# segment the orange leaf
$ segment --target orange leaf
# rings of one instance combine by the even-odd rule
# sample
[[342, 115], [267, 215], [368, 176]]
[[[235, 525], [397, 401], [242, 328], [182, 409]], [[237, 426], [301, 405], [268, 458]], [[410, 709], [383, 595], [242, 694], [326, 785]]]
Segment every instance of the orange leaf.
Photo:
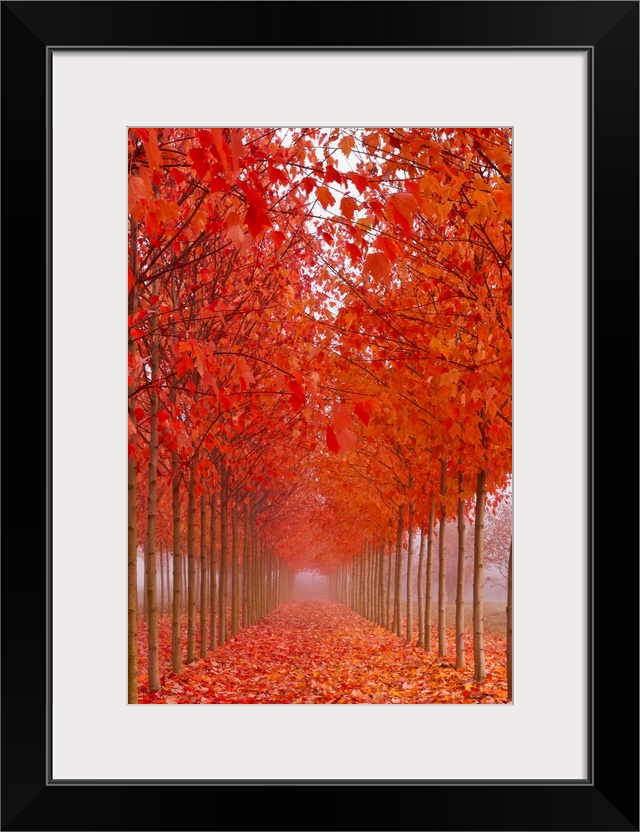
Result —
[[387, 288], [389, 284], [389, 279], [391, 271], [391, 266], [387, 257], [383, 252], [375, 252], [368, 255], [365, 261], [364, 268], [364, 272], [371, 274], [374, 279], [381, 280]]
[[317, 186], [316, 189], [316, 194], [318, 199], [324, 208], [327, 209], [331, 205], [335, 204], [335, 199], [328, 188], [323, 186]]
[[340, 205], [340, 209], [344, 217], [350, 221], [353, 217], [354, 213], [358, 206], [356, 200], [348, 196], [342, 198]]

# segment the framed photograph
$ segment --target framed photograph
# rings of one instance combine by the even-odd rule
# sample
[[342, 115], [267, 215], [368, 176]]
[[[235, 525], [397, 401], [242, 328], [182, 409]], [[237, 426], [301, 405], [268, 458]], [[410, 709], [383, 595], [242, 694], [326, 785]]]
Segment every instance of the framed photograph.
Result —
[[[637, 658], [637, 544], [629, 546], [624, 460], [628, 459], [629, 379], [637, 377], [638, 79], [638, 3], [199, 3], [2, 3], [5, 219], [4, 275], [12, 318], [24, 334], [11, 335], [12, 385], [10, 430], [47, 468], [40, 491], [22, 452], [9, 471], [16, 516], [47, 515], [42, 536], [21, 519], [3, 560], [3, 829], [333, 829], [406, 829], [409, 815], [429, 829], [638, 829]], [[241, 142], [253, 141], [255, 127], [312, 129], [316, 144], [331, 136], [347, 158], [353, 145], [380, 158], [385, 141], [445, 144], [449, 155], [471, 142], [458, 169], [472, 178], [483, 141], [503, 139], [510, 155], [479, 163], [513, 185], [513, 695], [469, 684], [472, 708], [457, 699], [379, 698], [373, 689], [330, 698], [335, 708], [302, 707], [318, 698], [271, 698], [274, 709], [242, 695], [201, 709], [179, 686], [159, 698], [185, 707], [165, 708], [127, 704], [126, 474], [124, 249], [132, 207], [160, 188], [153, 165], [167, 167], [170, 143], [196, 169], [205, 157], [214, 225], [217, 167], [234, 166], [233, 139], [220, 128], [242, 128]], [[322, 587], [375, 622], [388, 598], [377, 579], [383, 555], [370, 546], [363, 571], [340, 572]], [[375, 419], [363, 395], [346, 408], [326, 405], [325, 455], [338, 458]], [[225, 207], [224, 241], [240, 256], [266, 229], [254, 180], [243, 182], [246, 216]], [[365, 252], [366, 226], [328, 242], [340, 257], [362, 258], [362, 272], [385, 283], [392, 252], [380, 244]], [[358, 171], [331, 160], [329, 177], [307, 182], [325, 212], [332, 210], [331, 188], [344, 187], [346, 227], [359, 191]], [[424, 192], [396, 184], [411, 179], [395, 161], [395, 191], [377, 218], [407, 232]], [[230, 522], [251, 562], [251, 488]], [[270, 577], [262, 606], [286, 597], [286, 575], [256, 543], [256, 558], [267, 558]], [[307, 404], [307, 379], [280, 380], [295, 414]], [[256, 383], [257, 370], [234, 352], [233, 381], [243, 392]], [[133, 200], [127, 210], [127, 164], [136, 166]], [[231, 413], [231, 401], [212, 379], [217, 406]], [[202, 361], [182, 335], [184, 366]], [[140, 702], [160, 701], [142, 674]], [[200, 806], [192, 785], [212, 790]], [[283, 148], [303, 139], [290, 129]], [[268, 230], [282, 247], [287, 231]], [[178, 217], [180, 194], [165, 215]], [[145, 289], [144, 304], [164, 303]], [[159, 241], [145, 226], [149, 251]], [[487, 250], [499, 253], [486, 226]], [[472, 280], [470, 263], [455, 266]], [[420, 279], [433, 288], [427, 265]], [[338, 797], [332, 807], [322, 789]], [[185, 173], [176, 165], [176, 188]]]

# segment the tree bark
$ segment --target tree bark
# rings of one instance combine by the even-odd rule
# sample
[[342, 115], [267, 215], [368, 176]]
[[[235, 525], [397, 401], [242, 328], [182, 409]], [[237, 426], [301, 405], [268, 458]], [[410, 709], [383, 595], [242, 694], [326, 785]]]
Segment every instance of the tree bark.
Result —
[[244, 533], [243, 540], [242, 581], [242, 628], [247, 627], [249, 618], [248, 601], [250, 574], [250, 548], [249, 507], [246, 501], [244, 505], [243, 522]]
[[414, 508], [412, 502], [409, 506], [408, 550], [407, 561], [407, 580], [406, 584], [407, 596], [407, 607], [406, 638], [407, 642], [411, 642], [413, 637], [413, 610], [412, 573], [413, 551], [413, 534]]
[[174, 451], [172, 455], [172, 507], [173, 529], [173, 598], [172, 621], [172, 669], [175, 674], [182, 674], [181, 619], [182, 597], [181, 528], [180, 513], [180, 497], [179, 493], [180, 479], [179, 461], [178, 452]]
[[402, 557], [402, 549], [404, 529], [404, 505], [400, 505], [398, 513], [398, 525], [396, 547], [396, 565], [394, 595], [394, 616], [395, 632], [398, 637], [401, 637], [402, 630], [401, 613], [401, 579]]
[[220, 504], [221, 514], [221, 536], [220, 559], [220, 571], [218, 593], [219, 603], [218, 644], [223, 647], [227, 639], [227, 573], [228, 551], [228, 470], [222, 465], [221, 474]]
[[[135, 455], [135, 443], [130, 436], [128, 452], [128, 539], [127, 572], [128, 624], [128, 704], [138, 703], [138, 642], [137, 619], [138, 612], [137, 563], [137, 461]], [[137, 276], [137, 225], [133, 218], [130, 222], [130, 259], [129, 264], [135, 280]], [[137, 307], [136, 285], [134, 285], [128, 297], [128, 311], [130, 315], [135, 314]], [[135, 426], [135, 395], [129, 399], [129, 416]], [[129, 337], [128, 348], [129, 355], [134, 357], [136, 352], [136, 342]]]
[[441, 460], [440, 494], [442, 498], [440, 505], [440, 515], [438, 549], [439, 562], [438, 579], [438, 656], [445, 657], [447, 652], [446, 637], [446, 560], [445, 543], [446, 521], [446, 510], [444, 499], [446, 492], [446, 471], [447, 465], [446, 460]]
[[513, 624], [512, 601], [512, 557], [513, 543], [511, 539], [509, 554], [507, 590], [507, 606], [506, 610], [507, 620], [507, 671], [508, 699], [512, 701], [513, 695], [513, 641], [512, 634]]
[[[156, 559], [157, 493], [158, 443], [158, 396], [156, 386], [159, 366], [157, 313], [152, 313], [150, 328], [151, 332], [151, 375], [149, 391], [150, 401], [150, 423], [148, 479], [147, 527], [145, 562], [146, 566], [146, 603], [148, 627], [148, 686], [150, 691], [160, 690], [158, 642], [157, 575]], [[152, 290], [156, 292], [156, 281]]]
[[[456, 600], [456, 668], [461, 669], [466, 666], [464, 641], [465, 629], [465, 600], [464, 596], [465, 592], [465, 500], [458, 499], [458, 550]], [[463, 489], [462, 474], [458, 471], [458, 478], [459, 494]]]
[[215, 651], [216, 647], [216, 628], [217, 606], [216, 578], [217, 564], [216, 539], [216, 513], [217, 493], [214, 485], [211, 500], [210, 527], [210, 590], [209, 594], [210, 612], [209, 643], [209, 650]]
[[239, 627], [239, 573], [238, 532], [238, 524], [237, 489], [232, 512], [232, 583], [231, 587], [232, 601], [231, 624], [231, 635], [234, 636], [238, 633]]
[[206, 537], [206, 498], [204, 492], [201, 496], [200, 507], [200, 530], [201, 534], [200, 539], [200, 658], [207, 658], [208, 653], [207, 646], [207, 560]]
[[432, 653], [432, 618], [433, 596], [433, 544], [434, 530], [435, 508], [433, 500], [430, 506], [427, 537], [427, 556], [425, 586], [425, 649], [427, 653]]
[[165, 613], [165, 596], [164, 573], [164, 554], [162, 550], [160, 550], [158, 559], [160, 568], [160, 592], [159, 596], [160, 600], [159, 609], [159, 614], [161, 620]]
[[486, 491], [486, 477], [484, 471], [480, 471], [477, 476], [475, 519], [474, 552], [473, 618], [474, 626], [474, 680], [483, 681], [486, 677], [484, 645], [483, 598], [484, 576], [484, 522]]
[[418, 617], [418, 646], [423, 647], [425, 643], [424, 628], [424, 609], [423, 572], [424, 566], [425, 544], [424, 525], [421, 521], [420, 526], [420, 540], [418, 562], [417, 591]]
[[387, 582], [385, 617], [385, 626], [389, 631], [391, 628], [391, 586], [392, 564], [393, 551], [392, 546], [392, 541], [388, 540], [388, 559]]
[[191, 465], [188, 493], [187, 559], [188, 567], [188, 604], [187, 663], [193, 663], [196, 658], [196, 580], [195, 557], [195, 518], [196, 514], [195, 497], [195, 490], [196, 480], [195, 475], [197, 459], [193, 458]]
[[128, 571], [127, 575], [128, 593], [128, 704], [134, 704], [138, 703], [138, 643], [137, 620], [137, 464], [134, 456], [130, 456], [128, 463]]

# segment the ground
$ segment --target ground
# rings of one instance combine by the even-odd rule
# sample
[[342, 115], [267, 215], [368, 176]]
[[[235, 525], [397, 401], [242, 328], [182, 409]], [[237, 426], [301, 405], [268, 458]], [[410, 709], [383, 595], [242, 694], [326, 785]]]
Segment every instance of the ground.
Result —
[[[472, 631], [468, 626], [465, 635], [467, 668], [455, 670], [455, 631], [447, 630], [448, 653], [446, 657], [438, 657], [374, 624], [343, 605], [324, 600], [295, 600], [282, 605], [253, 626], [243, 629], [223, 647], [185, 667], [182, 676], [171, 673], [171, 620], [167, 617], [161, 618], [159, 635], [162, 691], [148, 693], [146, 670], [146, 627], [142, 621], [139, 627], [140, 649], [139, 702], [144, 703], [164, 703], [343, 704], [474, 703], [493, 704], [507, 702], [506, 667], [506, 647], [503, 605], [487, 605], [485, 644], [487, 680], [477, 684], [473, 679]], [[186, 618], [183, 623], [183, 646], [186, 642]], [[435, 647], [437, 634], [434, 626], [433, 643]]]

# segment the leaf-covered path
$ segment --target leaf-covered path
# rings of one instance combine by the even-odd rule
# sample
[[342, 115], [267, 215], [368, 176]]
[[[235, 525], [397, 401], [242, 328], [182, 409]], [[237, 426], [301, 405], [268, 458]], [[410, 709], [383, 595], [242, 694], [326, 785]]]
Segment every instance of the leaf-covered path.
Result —
[[[343, 605], [326, 601], [292, 601], [279, 607], [255, 625], [242, 630], [222, 648], [185, 667], [184, 673], [178, 677], [171, 672], [171, 623], [167, 617], [160, 622], [161, 691], [148, 693], [145, 655], [146, 627], [140, 626], [140, 651], [139, 702], [144, 703], [250, 703], [254, 704], [385, 703], [501, 703], [507, 701], [505, 639], [497, 634], [485, 634], [487, 680], [480, 684], [473, 682], [473, 667], [455, 670], [454, 630], [448, 631], [449, 654], [445, 657], [428, 654], [414, 643], [408, 643], [362, 617]], [[467, 656], [472, 657], [471, 631], [467, 629], [466, 642]]]

